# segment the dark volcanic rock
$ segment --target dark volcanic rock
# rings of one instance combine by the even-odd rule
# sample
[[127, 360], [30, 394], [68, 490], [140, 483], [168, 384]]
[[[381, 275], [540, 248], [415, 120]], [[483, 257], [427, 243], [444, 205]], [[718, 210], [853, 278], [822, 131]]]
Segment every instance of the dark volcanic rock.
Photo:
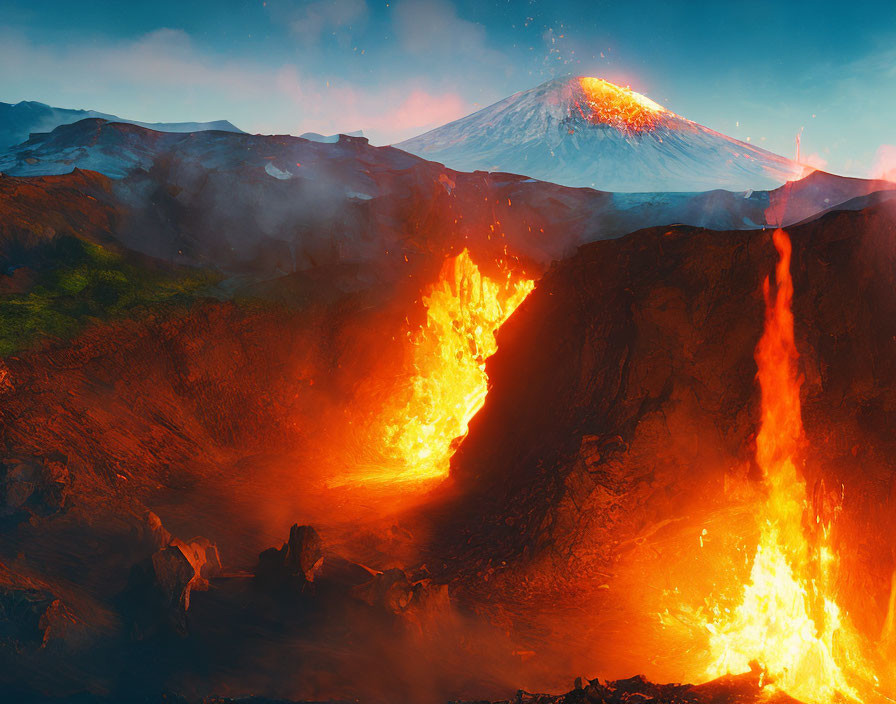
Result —
[[51, 592], [40, 589], [0, 585], [0, 642], [3, 646], [16, 648], [28, 645], [43, 646], [53, 638], [62, 636], [66, 628], [72, 621], [72, 616], [63, 603]]
[[421, 629], [449, 613], [450, 601], [448, 586], [443, 584], [433, 584], [428, 577], [417, 579], [411, 578], [401, 569], [391, 568], [373, 576], [371, 580], [352, 589], [355, 596], [369, 605], [406, 618], [406, 623]]
[[0, 173], [0, 273], [6, 273], [9, 266], [37, 266], [40, 260], [39, 250], [63, 235], [76, 235], [94, 242], [107, 244], [113, 241], [113, 233], [120, 224], [120, 212], [110, 191], [110, 179], [97, 173], [77, 170], [64, 175], [29, 178], [13, 178]]
[[324, 561], [323, 544], [316, 530], [310, 526], [294, 524], [290, 530], [289, 540], [279, 549], [271, 548], [261, 553], [255, 574], [257, 582], [267, 588], [293, 588], [301, 590], [307, 583], [313, 582]]
[[[0, 562], [0, 657], [7, 657], [12, 653], [23, 654], [46, 650], [52, 646], [63, 643], [77, 629], [78, 619], [54, 588], [43, 582], [17, 573], [14, 569]], [[0, 682], [8, 680], [5, 675]]]
[[286, 545], [287, 551], [284, 557], [284, 566], [288, 572], [302, 575], [308, 582], [313, 582], [316, 571], [320, 568], [323, 560], [323, 546], [320, 536], [312, 526], [294, 524], [291, 528], [289, 539]]
[[128, 586], [120, 599], [122, 611], [130, 618], [132, 636], [139, 640], [171, 632], [184, 637], [187, 633], [187, 611], [190, 605], [190, 595], [192, 584], [196, 576], [196, 570], [180, 546], [172, 545], [155, 552], [151, 557], [132, 568]]
[[363, 600], [370, 605], [385, 609], [393, 613], [400, 613], [409, 607], [415, 595], [415, 588], [403, 570], [396, 568], [391, 568], [377, 575], [369, 582], [356, 588], [355, 593]]
[[189, 607], [190, 592], [189, 586], [195, 575], [195, 570], [192, 564], [182, 549], [176, 546], [170, 546], [152, 555], [151, 561], [155, 584], [161, 593], [166, 604], [173, 608], [182, 608], [185, 612]]
[[760, 228], [767, 224], [792, 223], [843, 202], [894, 187], [888, 182], [845, 178], [820, 172], [772, 191], [681, 193], [608, 193], [585, 188], [568, 188], [514, 174], [455, 171], [391, 147], [371, 147], [365, 140], [346, 137], [335, 143], [319, 143], [296, 137], [210, 132], [167, 134], [132, 125], [87, 119], [36, 136], [0, 157], [0, 168], [19, 176], [68, 173], [74, 166], [113, 176], [114, 210], [127, 219], [116, 235], [126, 247], [169, 262], [217, 267], [232, 272], [254, 272], [269, 276], [378, 259], [400, 277], [405, 274], [405, 256], [470, 247], [479, 258], [493, 260], [508, 252], [542, 267], [571, 252], [576, 245], [663, 223], [679, 223], [718, 228]]
[[[277, 306], [206, 301], [190, 307], [95, 323], [71, 343], [55, 343], [5, 359], [0, 367], [2, 437], [9, 462], [2, 470], [3, 510], [29, 520], [0, 535], [3, 561], [47, 574], [47, 583], [17, 586], [9, 610], [32, 646], [65, 622], [66, 603], [81, 617], [85, 609], [56, 585], [65, 585], [98, 614], [123, 587], [128, 565], [142, 561], [102, 633], [118, 633], [117, 617], [142, 641], [127, 646], [154, 657], [152, 636], [185, 632], [191, 594], [215, 576], [221, 561], [211, 540], [176, 541], [146, 507], [152, 507], [178, 535], [206, 534], [247, 565], [268, 539], [268, 507], [283, 494], [303, 495], [299, 467], [323, 465], [290, 461], [280, 477], [253, 470], [255, 456], [288, 452], [329, 426], [344, 429], [360, 380], [394, 379], [400, 350], [401, 325], [446, 253], [468, 241], [484, 262], [505, 243], [543, 264], [583, 238], [623, 231], [627, 219], [610, 217], [611, 195], [567, 190], [506, 175], [456, 175], [416, 159], [395, 173], [379, 151], [350, 142], [341, 146], [362, 186], [381, 187], [370, 201], [344, 193], [320, 213], [306, 210], [316, 193], [313, 179], [282, 182], [265, 172], [262, 162], [220, 173], [184, 159], [161, 160], [123, 185], [84, 172], [58, 177], [0, 180], [2, 262], [39, 266], [42, 249], [71, 233], [102, 243], [119, 234], [125, 198], [147, 189], [139, 203], [165, 222], [151, 250], [181, 262], [213, 262], [242, 271], [292, 273], [263, 292], [280, 291]], [[444, 543], [430, 566], [461, 578], [454, 584], [498, 602], [513, 587], [567, 594], [580, 584], [607, 578], [599, 571], [618, 554], [618, 541], [640, 546], [664, 520], [724, 492], [718, 466], [750, 472], [750, 438], [756, 426], [753, 350], [763, 322], [759, 283], [774, 264], [768, 233], [706, 232], [675, 226], [589, 247], [554, 268], [500, 334], [501, 349], [487, 368], [494, 388], [454, 464], [455, 483], [464, 496], [455, 523], [436, 533]], [[892, 561], [878, 539], [893, 527], [893, 279], [892, 218], [880, 207], [856, 214], [837, 213], [794, 231], [797, 322], [806, 381], [805, 417], [812, 444], [828, 454], [823, 472], [847, 486], [844, 513], [857, 516], [850, 578], [868, 595], [879, 620]], [[340, 600], [363, 581], [371, 608], [345, 597], [376, 623], [446, 604], [447, 588], [426, 586], [424, 576], [388, 571], [370, 581], [369, 571], [347, 560], [318, 571], [322, 548], [312, 529], [295, 526], [282, 550], [269, 550], [259, 563], [259, 581], [301, 588], [314, 578], [322, 599]], [[280, 611], [235, 579], [193, 600], [191, 622], [207, 600], [205, 642], [233, 649], [233, 661], [199, 649], [185, 666], [195, 633], [170, 649], [170, 661], [146, 677], [155, 679], [187, 666], [210, 672], [231, 664], [235, 677], [280, 675], [293, 650], [265, 665], [243, 657], [244, 638], [264, 640], [283, 627]], [[204, 219], [244, 176], [253, 210], [225, 225], [242, 249], [231, 259], [228, 238], [216, 239], [222, 220]], [[306, 200], [249, 234], [244, 227], [272, 203], [289, 204], [293, 187]], [[501, 578], [503, 571], [537, 559], [549, 564], [544, 583]], [[277, 617], [247, 624], [221, 618], [260, 605]], [[71, 482], [44, 460], [60, 448], [66, 453]], [[150, 217], [123, 239], [133, 244], [157, 224]], [[10, 291], [29, 284], [20, 267], [7, 277]], [[498, 219], [507, 231], [491, 240], [481, 235]], [[290, 505], [278, 504], [270, 514], [297, 515]], [[124, 673], [123, 660], [95, 667]], [[97, 638], [114, 652], [124, 640]], [[80, 685], [76, 666], [60, 674]], [[347, 443], [338, 430], [332, 448], [337, 450]], [[281, 228], [289, 241], [270, 240]], [[6, 672], [21, 674], [17, 660]]]
[[[577, 679], [573, 691], [560, 695], [530, 693], [521, 689], [513, 699], [493, 704], [757, 704], [762, 701], [771, 704], [800, 704], [786, 694], [766, 692], [760, 685], [760, 671], [754, 671], [738, 676], [727, 676], [702, 685], [676, 684], [656, 684], [639, 675], [628, 679], [604, 682], [593, 680], [587, 682]], [[474, 704], [473, 702], [450, 702], [450, 704]], [[475, 702], [476, 704], [490, 704], [487, 702]]]
[[32, 515], [47, 516], [57, 512], [63, 508], [70, 485], [70, 478], [65, 456], [60, 453], [53, 453], [46, 457], [10, 457], [0, 460], [0, 518]]

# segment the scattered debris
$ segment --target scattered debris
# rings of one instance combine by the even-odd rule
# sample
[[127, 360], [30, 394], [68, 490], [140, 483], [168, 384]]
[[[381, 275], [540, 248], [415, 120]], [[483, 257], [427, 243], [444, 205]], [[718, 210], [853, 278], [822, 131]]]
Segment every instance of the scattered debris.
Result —
[[[428, 577], [412, 581], [402, 569], [393, 568], [377, 574], [370, 581], [355, 588], [353, 592], [359, 599], [372, 606], [384, 609], [396, 615], [405, 614], [423, 617], [430, 614], [446, 612], [450, 601], [447, 584], [433, 585]], [[422, 572], [425, 568], [419, 568], [416, 573]]]

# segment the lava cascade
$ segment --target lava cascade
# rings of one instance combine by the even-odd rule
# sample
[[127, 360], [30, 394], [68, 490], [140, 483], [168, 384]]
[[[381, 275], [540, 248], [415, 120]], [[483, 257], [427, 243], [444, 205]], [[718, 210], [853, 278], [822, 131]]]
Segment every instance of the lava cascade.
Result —
[[495, 333], [534, 288], [534, 281], [505, 270], [503, 281], [483, 275], [465, 249], [460, 254], [444, 261], [438, 280], [423, 299], [426, 310], [426, 320], [422, 328], [410, 335], [414, 348], [414, 374], [405, 403], [392, 413], [383, 433], [385, 454], [390, 466], [383, 476], [393, 480], [422, 480], [443, 477], [448, 473], [449, 461], [459, 441], [466, 435], [469, 422], [482, 406], [488, 389], [485, 362], [497, 349]]
[[805, 442], [800, 405], [801, 378], [797, 376], [792, 303], [793, 285], [790, 273], [791, 244], [788, 235], [780, 228], [772, 236], [779, 255], [776, 271], [777, 288], [773, 294], [768, 277], [763, 284], [766, 303], [765, 329], [755, 353], [761, 390], [761, 421], [756, 443], [756, 460], [764, 475], [766, 502], [760, 510], [760, 537], [749, 578], [739, 604], [732, 609], [713, 606], [714, 621], [707, 624], [713, 661], [707, 673], [710, 677], [747, 672], [757, 666], [763, 670], [766, 689], [783, 692], [802, 701], [819, 704], [844, 698], [861, 699], [848, 676], [860, 669], [852, 630], [833, 596], [833, 573], [837, 560], [828, 542], [830, 526], [811, 510], [805, 482], [798, 467]]

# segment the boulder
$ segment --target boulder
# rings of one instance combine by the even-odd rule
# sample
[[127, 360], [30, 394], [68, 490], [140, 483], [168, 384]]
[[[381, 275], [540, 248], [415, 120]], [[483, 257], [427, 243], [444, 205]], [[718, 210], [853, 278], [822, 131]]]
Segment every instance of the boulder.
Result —
[[414, 585], [403, 571], [397, 568], [392, 568], [376, 575], [368, 582], [356, 588], [355, 593], [359, 598], [372, 606], [383, 608], [397, 614], [408, 608], [414, 596]]
[[322, 567], [324, 559], [323, 544], [317, 531], [312, 526], [294, 524], [290, 530], [289, 540], [279, 549], [271, 548], [259, 554], [259, 562], [255, 572], [256, 582], [268, 588], [303, 588], [306, 584], [314, 582], [315, 577]]
[[69, 629], [76, 621], [70, 610], [48, 585], [17, 573], [0, 563], [0, 647], [13, 649], [17, 651], [27, 647], [43, 648], [52, 642], [62, 640]]
[[189, 551], [187, 555], [196, 570], [197, 575], [206, 580], [219, 575], [222, 570], [222, 566], [217, 546], [204, 537], [194, 537], [187, 544]]
[[313, 527], [305, 525], [293, 525], [290, 531], [289, 541], [286, 545], [285, 566], [292, 573], [303, 575], [307, 581], [313, 582], [315, 574], [320, 568], [324, 559], [322, 544], [319, 534]]
[[191, 584], [196, 574], [195, 568], [181, 547], [173, 545], [156, 552], [150, 559], [154, 584], [160, 592], [165, 603], [172, 608], [187, 610], [189, 608]]
[[67, 627], [75, 621], [66, 606], [49, 590], [3, 585], [0, 589], [0, 644], [17, 649], [27, 646], [44, 647], [53, 640], [63, 637]]
[[151, 511], [147, 510], [144, 515], [144, 524], [140, 527], [143, 529], [142, 536], [145, 536], [146, 540], [149, 544], [155, 545], [158, 550], [171, 544], [173, 537], [169, 531], [164, 526], [159, 516]]
[[190, 594], [197, 572], [181, 546], [171, 545], [157, 551], [149, 558], [135, 565], [132, 569], [127, 588], [121, 596], [121, 608], [126, 620], [130, 621], [132, 638], [140, 640], [167, 633], [187, 636], [187, 611], [190, 605]]
[[449, 595], [447, 585], [435, 585], [427, 578], [416, 581], [411, 580], [403, 570], [396, 568], [391, 568], [375, 575], [372, 579], [353, 590], [354, 595], [369, 605], [386, 610], [397, 615], [412, 615], [417, 620], [441, 613], [446, 613], [449, 606]]
[[45, 457], [17, 456], [8, 457], [0, 461], [0, 517], [26, 518], [33, 515], [48, 516], [60, 511], [64, 507], [70, 484], [70, 476], [68, 470], [66, 457], [60, 453], [53, 453]]

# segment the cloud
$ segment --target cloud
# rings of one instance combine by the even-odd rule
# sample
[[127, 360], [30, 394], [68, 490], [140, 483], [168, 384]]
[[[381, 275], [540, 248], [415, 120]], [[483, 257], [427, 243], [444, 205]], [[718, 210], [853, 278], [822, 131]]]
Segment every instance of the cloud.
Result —
[[269, 133], [342, 132], [363, 129], [375, 144], [392, 143], [467, 114], [471, 107], [455, 90], [436, 90], [424, 79], [399, 77], [377, 82], [329, 81], [289, 63], [275, 66], [249, 61], [236, 61], [200, 50], [183, 31], [161, 29], [128, 42], [92, 41], [64, 46], [33, 43], [20, 34], [0, 30], [0, 65], [4, 65], [0, 86], [4, 99], [35, 99], [62, 107], [88, 108], [146, 121], [163, 121], [228, 119], [244, 130]]
[[85, 97], [106, 95], [110, 89], [124, 89], [130, 92], [167, 88], [182, 91], [207, 92], [211, 90], [234, 96], [257, 92], [256, 76], [235, 63], [215, 61], [196, 52], [188, 35], [181, 30], [159, 29], [130, 42], [92, 42], [62, 47], [32, 44], [23, 37], [8, 33], [0, 35], [0, 61], [9, 72], [6, 78], [37, 90], [46, 85]]
[[488, 47], [486, 29], [481, 25], [459, 17], [454, 6], [446, 0], [399, 0], [393, 11], [393, 20], [397, 38], [404, 50], [419, 57], [431, 57], [439, 60], [449, 55], [454, 61], [459, 58], [476, 60], [492, 64], [505, 64], [506, 60], [501, 53]]
[[305, 45], [315, 45], [324, 33], [329, 32], [345, 37], [347, 32], [355, 25], [363, 24], [366, 20], [368, 15], [368, 9], [365, 0], [318, 0], [304, 5], [295, 12], [289, 22], [290, 31], [299, 38]]
[[803, 165], [808, 166], [815, 170], [824, 170], [828, 166], [828, 161], [818, 153], [811, 153], [807, 155], [801, 155], [800, 161]]
[[293, 66], [282, 68], [277, 77], [278, 92], [288, 97], [298, 110], [310, 106], [325, 107], [326, 112], [308, 115], [304, 129], [319, 132], [350, 131], [361, 128], [368, 134], [394, 135], [388, 142], [400, 141], [399, 136], [407, 137], [459, 118], [470, 112], [470, 107], [460, 95], [454, 92], [437, 93], [420, 86], [413, 87], [402, 82], [391, 86], [374, 87], [343, 82], [330, 82], [323, 85], [318, 81], [303, 75]]
[[394, 122], [396, 129], [418, 129], [437, 126], [464, 116], [467, 112], [467, 107], [459, 95], [452, 93], [434, 95], [422, 90], [415, 90], [388, 116], [389, 120]]
[[877, 149], [874, 162], [869, 175], [872, 178], [878, 178], [896, 182], [896, 145], [884, 144]]

